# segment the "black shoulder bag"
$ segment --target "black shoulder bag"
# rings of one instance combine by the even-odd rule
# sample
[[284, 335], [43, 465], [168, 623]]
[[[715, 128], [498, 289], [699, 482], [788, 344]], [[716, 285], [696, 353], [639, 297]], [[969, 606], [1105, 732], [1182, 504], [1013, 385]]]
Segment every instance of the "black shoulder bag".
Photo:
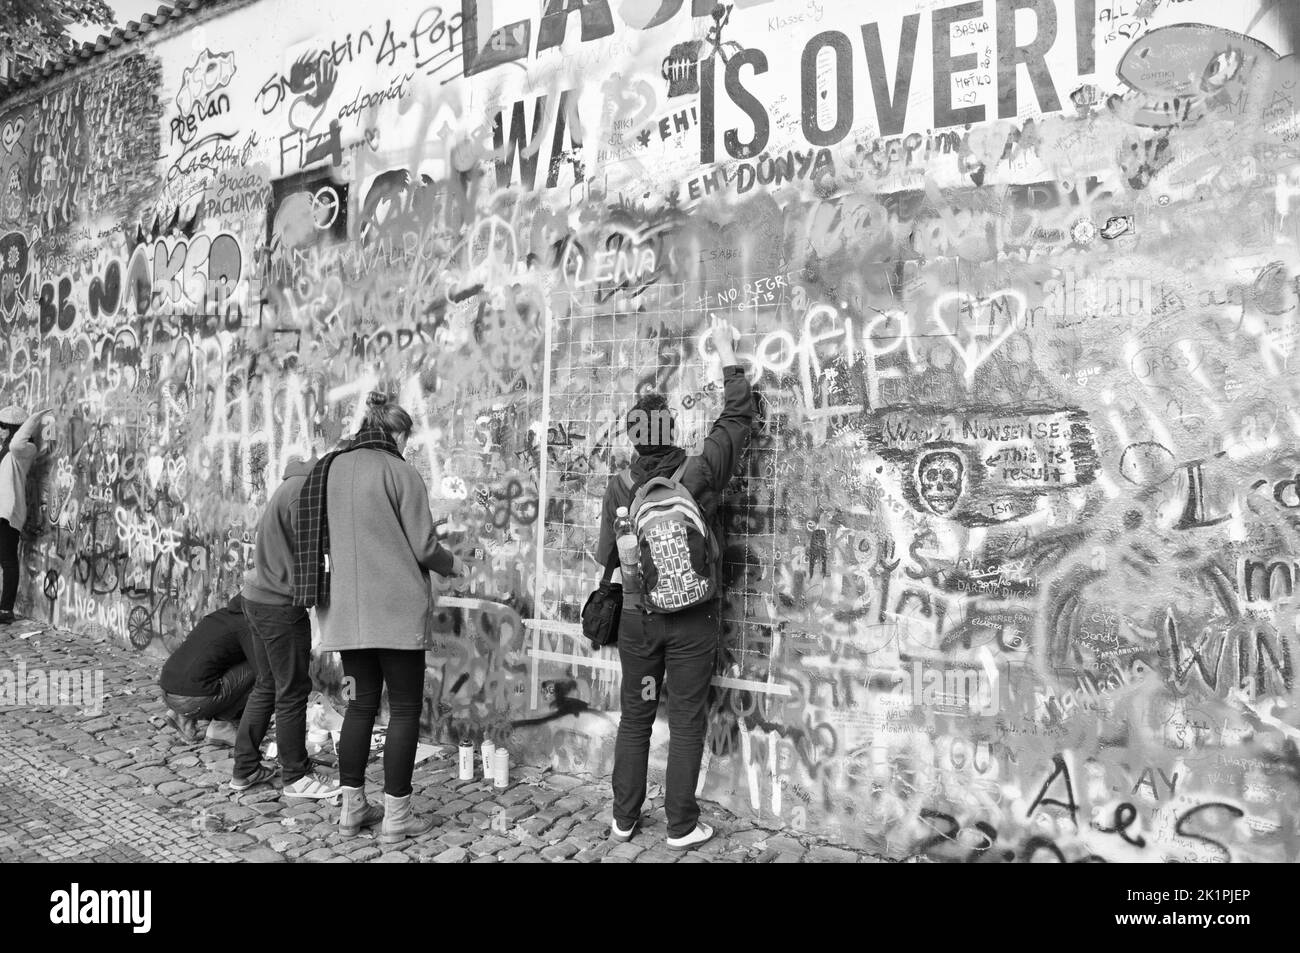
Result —
[[611, 582], [612, 572], [618, 562], [616, 548], [606, 565], [602, 578], [596, 590], [591, 593], [582, 610], [581, 619], [583, 633], [595, 649], [617, 643], [619, 622], [623, 603], [623, 588], [621, 584]]
[[[597, 589], [591, 593], [582, 610], [581, 621], [583, 632], [595, 649], [617, 643], [619, 622], [623, 603], [623, 585], [611, 583], [613, 569], [620, 563], [616, 544], [605, 565], [605, 570]], [[635, 489], [630, 472], [625, 470], [619, 476], [630, 491]]]

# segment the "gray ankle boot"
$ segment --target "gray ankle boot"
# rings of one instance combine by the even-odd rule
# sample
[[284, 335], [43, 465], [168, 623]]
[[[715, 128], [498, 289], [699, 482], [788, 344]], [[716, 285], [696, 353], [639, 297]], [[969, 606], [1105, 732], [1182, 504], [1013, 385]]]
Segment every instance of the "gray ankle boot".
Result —
[[368, 803], [363, 785], [362, 787], [341, 787], [342, 797], [342, 806], [339, 820], [340, 834], [345, 837], [355, 837], [361, 828], [371, 826], [384, 819], [385, 813], [383, 808]]
[[415, 817], [411, 812], [411, 796], [395, 797], [385, 794], [385, 809], [380, 840], [384, 843], [397, 843], [409, 836], [416, 836], [429, 832], [434, 826], [434, 820]]

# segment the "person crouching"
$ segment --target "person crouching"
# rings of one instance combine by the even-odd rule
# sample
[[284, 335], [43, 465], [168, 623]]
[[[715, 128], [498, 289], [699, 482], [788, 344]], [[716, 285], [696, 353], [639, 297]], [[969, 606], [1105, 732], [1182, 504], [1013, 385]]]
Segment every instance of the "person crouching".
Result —
[[169, 710], [167, 720], [188, 744], [199, 741], [197, 722], [210, 719], [204, 738], [207, 742], [230, 746], [235, 744], [238, 725], [256, 677], [253, 661], [252, 634], [244, 614], [241, 595], [236, 595], [227, 605], [204, 616], [164, 664], [158, 684]]

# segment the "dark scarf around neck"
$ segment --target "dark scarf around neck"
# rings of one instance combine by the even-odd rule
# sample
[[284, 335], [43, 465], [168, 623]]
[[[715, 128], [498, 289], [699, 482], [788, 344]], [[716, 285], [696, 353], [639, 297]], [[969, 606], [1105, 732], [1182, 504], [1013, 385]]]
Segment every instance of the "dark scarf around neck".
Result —
[[363, 449], [379, 450], [403, 459], [396, 442], [387, 431], [376, 427], [362, 427], [346, 447], [328, 454], [315, 465], [308, 475], [298, 496], [294, 554], [293, 605], [302, 607], [327, 606], [329, 601], [330, 544], [327, 505], [328, 479], [329, 470], [335, 458], [341, 454]]
[[402, 460], [402, 456], [393, 437], [387, 431], [377, 427], [363, 427], [357, 433], [350, 444], [340, 453], [360, 449], [372, 449], [385, 451]]
[[640, 451], [631, 464], [631, 474], [634, 485], [638, 486], [650, 479], [661, 476], [671, 476], [686, 458], [686, 451], [679, 447], [668, 445], [647, 447]]

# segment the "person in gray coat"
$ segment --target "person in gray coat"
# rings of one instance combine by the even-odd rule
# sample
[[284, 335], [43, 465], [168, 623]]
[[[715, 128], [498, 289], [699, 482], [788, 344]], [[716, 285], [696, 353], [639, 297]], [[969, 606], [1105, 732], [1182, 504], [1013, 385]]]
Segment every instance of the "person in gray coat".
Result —
[[[417, 470], [402, 457], [413, 426], [411, 416], [382, 393], [370, 394], [361, 435], [367, 447], [339, 454], [330, 465], [325, 496], [328, 525], [329, 601], [316, 604], [322, 650], [340, 652], [348, 704], [338, 744], [340, 782], [344, 796], [339, 831], [349, 837], [382, 817], [381, 842], [392, 843], [430, 831], [434, 822], [411, 816], [412, 777], [423, 701], [425, 632], [433, 605], [429, 571], [445, 576], [463, 576], [465, 566], [437, 540], [426, 485]], [[384, 809], [367, 804], [364, 789], [364, 772], [370, 749], [371, 733], [385, 684], [388, 691], [390, 715], [384, 752]]]

